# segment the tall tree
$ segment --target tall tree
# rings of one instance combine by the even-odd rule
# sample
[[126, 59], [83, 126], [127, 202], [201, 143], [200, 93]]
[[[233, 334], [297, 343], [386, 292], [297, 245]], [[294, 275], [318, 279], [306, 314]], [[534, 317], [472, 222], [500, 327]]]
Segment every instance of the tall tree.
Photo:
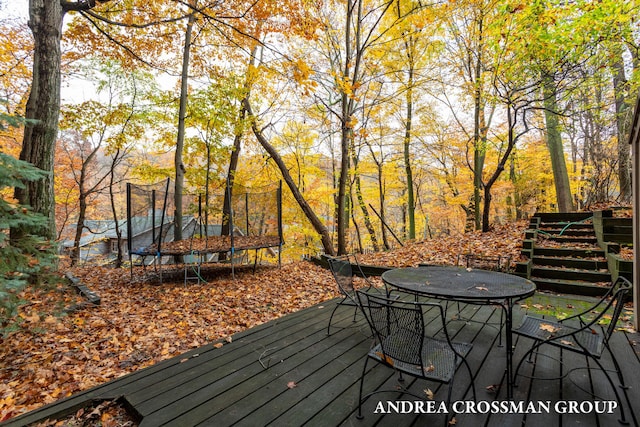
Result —
[[[45, 179], [26, 182], [23, 188], [16, 186], [15, 197], [20, 203], [31, 206], [34, 210], [49, 219], [46, 225], [30, 229], [31, 233], [50, 239], [55, 239], [55, 204], [53, 190], [53, 169], [54, 149], [58, 131], [58, 120], [60, 108], [61, 62], [61, 47], [62, 23], [66, 12], [70, 11], [89, 10], [95, 7], [97, 3], [105, 3], [111, 0], [67, 1], [29, 0], [29, 25], [34, 38], [34, 59], [31, 89], [26, 108], [25, 117], [37, 122], [28, 122], [25, 127], [20, 159], [27, 162], [48, 173]], [[19, 225], [11, 229], [11, 240], [19, 239], [28, 231]]]
[[398, 24], [417, 8], [419, 3], [399, 17], [386, 18], [392, 15], [392, 8], [396, 2], [392, 0], [371, 1], [361, 0], [348, 0], [344, 2], [328, 2], [320, 7], [319, 14], [322, 15], [325, 27], [323, 43], [325, 50], [323, 54], [327, 59], [329, 69], [326, 75], [318, 75], [318, 83], [326, 92], [323, 98], [317, 97], [318, 102], [336, 119], [339, 125], [340, 143], [340, 165], [336, 203], [337, 243], [338, 254], [347, 253], [347, 243], [346, 239], [349, 220], [350, 199], [348, 189], [351, 171], [350, 150], [353, 144], [358, 117], [358, 110], [363, 108], [361, 97], [363, 89], [374, 76], [371, 70], [367, 69], [367, 60], [370, 56], [372, 47], [380, 43], [385, 33]]
[[184, 181], [185, 167], [183, 161], [183, 153], [185, 133], [188, 96], [189, 63], [191, 50], [191, 42], [193, 28], [195, 20], [195, 16], [193, 13], [189, 15], [185, 32], [180, 90], [177, 137], [174, 161], [175, 171], [175, 189], [174, 193], [175, 201], [174, 223], [175, 221], [174, 234], [175, 240], [182, 240], [182, 233], [183, 225], [182, 216], [183, 208], [182, 203], [184, 188]]
[[326, 254], [331, 255], [335, 254], [329, 233], [326, 227], [318, 217], [305, 199], [303, 195], [290, 174], [288, 169], [279, 154], [265, 136], [259, 127], [249, 101], [246, 97], [243, 101], [248, 116], [252, 119], [251, 126], [254, 134], [262, 146], [276, 163], [283, 176], [284, 181], [288, 186], [297, 202], [307, 217], [318, 234], [320, 235], [323, 248]]

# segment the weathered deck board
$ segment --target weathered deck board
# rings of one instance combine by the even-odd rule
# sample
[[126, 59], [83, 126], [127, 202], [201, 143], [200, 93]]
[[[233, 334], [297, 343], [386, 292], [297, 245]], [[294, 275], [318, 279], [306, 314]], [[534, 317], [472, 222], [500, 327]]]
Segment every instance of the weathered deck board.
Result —
[[[378, 402], [416, 399], [397, 391], [397, 377], [391, 370], [370, 361], [365, 379], [365, 393], [380, 389], [396, 390], [373, 395], [363, 403], [364, 420], [356, 420], [359, 382], [365, 355], [369, 347], [368, 329], [359, 315], [357, 323], [352, 323], [353, 307], [338, 309], [330, 337], [326, 335], [326, 327], [333, 305], [329, 302], [287, 316], [235, 335], [232, 342], [218, 348], [208, 345], [5, 422], [3, 426], [21, 426], [74, 411], [94, 400], [121, 398], [141, 419], [141, 426], [237, 425], [242, 426], [270, 425], [349, 426], [391, 425], [395, 427], [444, 423], [444, 414], [374, 414]], [[499, 384], [504, 381], [505, 347], [498, 347], [498, 327], [501, 310], [486, 306], [462, 305], [460, 315], [464, 320], [451, 321], [447, 327], [453, 339], [472, 342], [474, 346], [468, 357], [472, 370], [478, 401], [506, 402], [506, 389]], [[527, 402], [569, 400], [592, 401], [589, 391], [595, 391], [602, 399], [613, 399], [613, 392], [601, 372], [578, 370], [567, 378], [549, 381], [533, 380], [521, 376], [514, 391], [514, 400]], [[619, 414], [560, 414], [552, 412], [539, 414], [456, 414], [457, 426], [597, 426], [616, 426]], [[624, 404], [630, 425], [637, 425], [640, 401], [639, 349], [640, 335], [616, 331], [612, 342], [628, 383], [631, 406]], [[545, 355], [563, 359], [563, 369], [555, 359], [538, 356], [535, 364], [525, 363], [520, 373], [557, 377], [566, 366], [586, 366], [584, 357], [545, 346]], [[421, 396], [427, 388], [434, 392], [436, 404], [446, 399], [447, 387], [431, 382], [407, 377], [403, 386]], [[455, 377], [452, 400], [473, 401], [469, 374], [462, 367]], [[517, 336], [514, 362], [518, 361], [530, 343]], [[428, 325], [431, 332], [443, 334], [436, 321]], [[514, 313], [514, 325], [518, 324], [523, 314], [518, 307]], [[611, 366], [610, 358], [604, 357], [605, 366]], [[452, 314], [458, 307], [451, 306]]]

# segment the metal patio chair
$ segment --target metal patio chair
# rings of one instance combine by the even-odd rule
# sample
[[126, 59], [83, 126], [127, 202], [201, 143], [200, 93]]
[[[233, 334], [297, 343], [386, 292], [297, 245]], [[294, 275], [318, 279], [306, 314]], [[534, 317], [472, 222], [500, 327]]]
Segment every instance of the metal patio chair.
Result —
[[[366, 284], [363, 290], [370, 292], [379, 292], [381, 295], [386, 294], [376, 288], [363, 272], [355, 256], [351, 255], [340, 257], [326, 257], [326, 258], [343, 300], [338, 301], [331, 314], [327, 330], [327, 335], [330, 335], [330, 330], [333, 317], [339, 306], [349, 306], [354, 307], [354, 314], [353, 321], [355, 322], [358, 309], [360, 304], [356, 297], [353, 278], [355, 273], [364, 280]], [[354, 266], [356, 270], [354, 273]]]
[[[532, 362], [532, 354], [545, 345], [550, 345], [565, 350], [583, 355], [594, 361], [597, 366], [604, 374], [614, 391], [620, 410], [621, 417], [619, 421], [624, 424], [628, 424], [626, 419], [619, 392], [611, 376], [600, 360], [605, 349], [610, 354], [616, 374], [628, 404], [629, 400], [620, 366], [609, 344], [610, 337], [614, 331], [624, 305], [624, 298], [632, 290], [632, 284], [625, 278], [620, 276], [610, 287], [605, 295], [596, 304], [584, 311], [559, 321], [554, 321], [526, 315], [521, 326], [512, 333], [534, 340], [532, 347], [525, 353], [514, 371], [514, 382], [517, 378], [518, 373], [525, 359]], [[548, 378], [531, 377], [532, 379], [555, 380], [565, 377], [575, 370], [584, 369], [595, 369], [586, 366], [570, 368], [562, 377]], [[602, 324], [603, 319], [607, 323], [606, 327]], [[544, 356], [541, 352], [538, 357]]]
[[[358, 413], [357, 418], [362, 419], [362, 401], [376, 393], [392, 391], [407, 393], [421, 400], [425, 400], [425, 394], [418, 395], [402, 387], [392, 390], [376, 390], [363, 397], [364, 380], [367, 373], [367, 364], [370, 359], [395, 370], [399, 373], [398, 382], [404, 382], [403, 374], [448, 385], [447, 398], [447, 408], [450, 404], [455, 374], [461, 363], [466, 366], [471, 382], [472, 393], [475, 401], [476, 397], [473, 374], [469, 365], [465, 358], [472, 348], [472, 344], [452, 341], [447, 333], [444, 311], [441, 305], [433, 302], [403, 301], [389, 299], [359, 291], [355, 291], [362, 306], [364, 314], [374, 336], [374, 342], [366, 357], [360, 382]], [[424, 313], [435, 309], [442, 325], [438, 332], [443, 331], [445, 339], [435, 338], [426, 332]], [[449, 422], [448, 415], [443, 422], [446, 427]]]
[[457, 265], [466, 267], [467, 268], [474, 268], [486, 270], [503, 272], [508, 273], [510, 270], [511, 256], [492, 256], [480, 255], [469, 253], [465, 253], [457, 255]]
[[[456, 265], [467, 268], [470, 268], [508, 273], [510, 270], [511, 256], [494, 256], [478, 255], [470, 253], [458, 254]], [[482, 322], [490, 326], [497, 328], [499, 333], [499, 337], [498, 346], [502, 347], [502, 331], [504, 327], [504, 309], [500, 308], [500, 317], [499, 322]], [[466, 322], [475, 322], [471, 319], [465, 318], [460, 315], [461, 310], [460, 301], [457, 304], [458, 313], [456, 318], [450, 320], [458, 320]], [[445, 314], [449, 308], [448, 301], [445, 307]], [[466, 301], [467, 304], [474, 304], [474, 301]]]

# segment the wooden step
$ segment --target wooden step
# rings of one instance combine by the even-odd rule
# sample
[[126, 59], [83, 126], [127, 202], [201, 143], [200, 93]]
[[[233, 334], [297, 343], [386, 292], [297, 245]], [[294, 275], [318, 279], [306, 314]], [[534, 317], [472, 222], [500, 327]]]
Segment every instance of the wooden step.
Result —
[[574, 247], [556, 248], [534, 246], [533, 251], [533, 256], [546, 256], [570, 258], [592, 258], [596, 257], [603, 258], [605, 257], [605, 251], [598, 248], [578, 248]]
[[538, 290], [550, 291], [555, 293], [579, 295], [598, 297], [606, 294], [607, 288], [603, 286], [597, 286], [592, 283], [574, 280], [566, 280], [535, 277], [531, 277], [531, 279], [536, 285]]
[[603, 236], [603, 241], [608, 242], [612, 242], [624, 244], [632, 244], [633, 242], [633, 235], [630, 233], [622, 233], [616, 234], [608, 233], [604, 233]]
[[593, 216], [593, 212], [574, 212], [570, 213], [539, 213], [534, 215], [535, 217], [539, 217], [542, 222], [577, 222], [587, 220]]
[[538, 227], [540, 229], [544, 229], [577, 230], [593, 230], [594, 228], [592, 223], [585, 223], [577, 222], [579, 223], [561, 222], [549, 222], [547, 223], [540, 223]]
[[[590, 237], [578, 236], [555, 236], [551, 235], [551, 236], [546, 235], [542, 237], [543, 242], [545, 239], [557, 242], [561, 244], [568, 244], [566, 245], [575, 244], [588, 244], [597, 245], [597, 239], [594, 235]], [[540, 239], [541, 237], [539, 234], [538, 239]]]
[[531, 274], [533, 277], [566, 280], [574, 281], [574, 280], [592, 283], [607, 282], [611, 282], [611, 276], [608, 270], [604, 271], [599, 271], [578, 269], [574, 269], [551, 267], [542, 267], [534, 264]]
[[550, 266], [564, 268], [570, 268], [588, 270], [604, 270], [608, 269], [608, 264], [606, 258], [584, 258], [562, 257], [549, 256], [535, 255], [532, 260], [534, 265], [545, 266]]
[[561, 236], [573, 236], [592, 237], [596, 235], [593, 229], [571, 229], [573, 228], [566, 229], [550, 228], [545, 229], [538, 229], [538, 234], [542, 235]]

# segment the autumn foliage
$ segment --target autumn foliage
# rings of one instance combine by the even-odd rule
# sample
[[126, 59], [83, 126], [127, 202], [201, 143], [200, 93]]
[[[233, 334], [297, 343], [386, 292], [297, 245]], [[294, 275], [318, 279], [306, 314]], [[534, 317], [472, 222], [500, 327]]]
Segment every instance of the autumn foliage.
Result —
[[[263, 267], [253, 274], [252, 269], [236, 271], [235, 280], [228, 269], [217, 267], [207, 272], [208, 283], [184, 283], [179, 279], [162, 283], [145, 281], [142, 269], [137, 270], [132, 280], [128, 270], [93, 267], [73, 269], [73, 274], [101, 297], [101, 304], [97, 306], [88, 305], [66, 285], [45, 291], [25, 290], [21, 297], [30, 302], [20, 310], [24, 329], [3, 338], [0, 347], [0, 419], [6, 419], [185, 352], [221, 339], [231, 340], [235, 333], [337, 296], [337, 289], [329, 271], [308, 262], [296, 262], [280, 267]], [[499, 229], [491, 233], [473, 233], [411, 243], [395, 251], [358, 256], [362, 263], [392, 266], [414, 266], [421, 262], [454, 264], [458, 252], [472, 251], [487, 254], [518, 254], [524, 222]], [[76, 307], [61, 315], [65, 309]]]

